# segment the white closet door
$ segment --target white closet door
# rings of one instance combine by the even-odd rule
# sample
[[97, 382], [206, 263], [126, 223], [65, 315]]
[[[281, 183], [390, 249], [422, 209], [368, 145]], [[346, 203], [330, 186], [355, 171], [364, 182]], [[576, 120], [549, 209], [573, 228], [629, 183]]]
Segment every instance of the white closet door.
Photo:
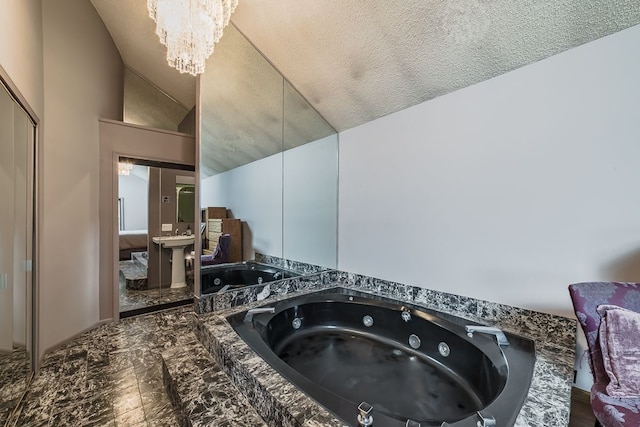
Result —
[[13, 248], [14, 236], [13, 232], [14, 212], [14, 102], [4, 88], [0, 85], [0, 351], [12, 351], [13, 343], [13, 277], [12, 273], [13, 265]]

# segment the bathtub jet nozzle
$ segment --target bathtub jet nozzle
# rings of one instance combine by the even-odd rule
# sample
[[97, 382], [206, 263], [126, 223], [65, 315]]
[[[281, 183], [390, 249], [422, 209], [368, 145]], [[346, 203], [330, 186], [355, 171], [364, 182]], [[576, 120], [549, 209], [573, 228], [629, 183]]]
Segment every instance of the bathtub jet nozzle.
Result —
[[466, 325], [465, 328], [467, 335], [471, 338], [475, 332], [482, 333], [494, 335], [496, 338], [499, 346], [508, 346], [509, 344], [505, 334], [501, 329], [494, 327], [481, 326], [471, 325]]
[[263, 307], [261, 308], [256, 308], [248, 310], [244, 318], [244, 322], [251, 323], [255, 314], [266, 313], [275, 313], [275, 308], [273, 307]]

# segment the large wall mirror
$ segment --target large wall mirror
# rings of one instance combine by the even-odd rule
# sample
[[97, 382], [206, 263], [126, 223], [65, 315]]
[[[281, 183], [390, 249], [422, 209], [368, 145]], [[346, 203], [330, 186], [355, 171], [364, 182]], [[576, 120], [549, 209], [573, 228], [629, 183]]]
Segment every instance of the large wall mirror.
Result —
[[242, 220], [243, 259], [251, 260], [256, 252], [331, 268], [337, 267], [337, 207], [338, 137], [336, 132], [232, 24], [225, 29], [224, 36], [207, 62], [205, 73], [200, 76], [200, 201], [202, 207], [227, 207], [229, 216]]

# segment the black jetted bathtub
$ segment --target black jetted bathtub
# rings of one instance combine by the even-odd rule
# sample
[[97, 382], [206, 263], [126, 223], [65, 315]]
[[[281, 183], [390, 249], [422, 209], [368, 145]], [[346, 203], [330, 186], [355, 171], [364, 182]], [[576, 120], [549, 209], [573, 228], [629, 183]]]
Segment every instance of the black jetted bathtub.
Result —
[[218, 292], [222, 290], [233, 289], [246, 286], [264, 283], [299, 276], [300, 274], [292, 271], [265, 264], [252, 261], [245, 261], [247, 262], [232, 263], [204, 266], [201, 267], [201, 286], [202, 294], [208, 294]]
[[[530, 340], [497, 330], [475, 331], [476, 323], [391, 300], [341, 288], [336, 288], [283, 301], [230, 316], [228, 320], [245, 342], [283, 376], [350, 426], [366, 425], [371, 419], [374, 426], [510, 426], [514, 424], [529, 389], [535, 361], [534, 343]], [[507, 339], [499, 346], [498, 338]]]

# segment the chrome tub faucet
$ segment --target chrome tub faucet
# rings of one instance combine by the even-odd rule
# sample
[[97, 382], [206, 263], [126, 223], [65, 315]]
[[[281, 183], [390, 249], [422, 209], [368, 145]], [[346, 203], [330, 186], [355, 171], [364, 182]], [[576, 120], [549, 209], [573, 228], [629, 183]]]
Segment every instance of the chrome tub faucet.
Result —
[[497, 340], [498, 346], [508, 346], [509, 344], [505, 334], [501, 329], [494, 327], [482, 326], [470, 325], [466, 325], [465, 329], [469, 337], [473, 337], [473, 334], [477, 332], [479, 333], [490, 334], [495, 336]]
[[267, 313], [275, 313], [275, 308], [273, 307], [264, 307], [262, 308], [256, 308], [248, 310], [244, 318], [244, 322], [252, 322], [254, 314]]

